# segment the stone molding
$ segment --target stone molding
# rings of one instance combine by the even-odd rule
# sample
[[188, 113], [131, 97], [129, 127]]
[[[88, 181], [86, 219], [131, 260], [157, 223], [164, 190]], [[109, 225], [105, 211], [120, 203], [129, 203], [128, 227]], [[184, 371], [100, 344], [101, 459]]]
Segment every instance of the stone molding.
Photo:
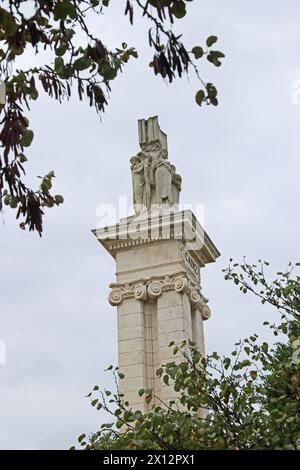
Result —
[[[115, 259], [118, 252], [123, 250], [127, 251], [145, 245], [155, 244], [159, 242], [174, 240], [181, 241], [184, 245], [186, 250], [192, 252], [194, 260], [199, 267], [203, 267], [208, 263], [213, 262], [221, 255], [193, 214], [191, 210], [182, 211], [178, 210], [164, 213], [151, 214], [151, 217], [145, 215], [137, 217], [132, 216], [121, 219], [119, 223], [108, 227], [98, 228], [92, 231], [98, 240]], [[189, 260], [184, 261], [189, 265]]]
[[111, 291], [108, 297], [109, 303], [113, 306], [118, 306], [126, 299], [134, 298], [139, 301], [155, 300], [163, 294], [163, 292], [174, 290], [176, 293], [181, 294], [186, 293], [189, 299], [192, 308], [200, 311], [203, 320], [209, 319], [211, 315], [210, 307], [207, 304], [209, 300], [202, 295], [201, 289], [194, 284], [183, 271], [172, 275], [158, 276], [147, 279], [141, 279], [137, 281], [120, 283], [114, 283], [110, 284]]

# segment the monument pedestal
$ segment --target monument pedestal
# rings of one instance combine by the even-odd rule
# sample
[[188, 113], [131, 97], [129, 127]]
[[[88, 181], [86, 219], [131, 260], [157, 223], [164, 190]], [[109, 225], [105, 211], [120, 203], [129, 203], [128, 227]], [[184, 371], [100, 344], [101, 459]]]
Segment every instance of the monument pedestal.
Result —
[[124, 393], [126, 399], [134, 409], [148, 410], [143, 397], [139, 397], [138, 390], [151, 388], [161, 400], [168, 401], [176, 398], [176, 393], [171, 386], [166, 386], [156, 376], [156, 371], [162, 364], [176, 360], [169, 345], [172, 340], [179, 344], [184, 340], [192, 339], [203, 354], [204, 351], [203, 321], [210, 317], [210, 310], [201, 290], [201, 269], [208, 263], [214, 262], [220, 254], [191, 211], [165, 212], [166, 213], [148, 214], [122, 219], [119, 224], [93, 231], [98, 240], [114, 258], [116, 263], [116, 281], [110, 285], [109, 302], [118, 309], [118, 364], [121, 372], [125, 373], [125, 379], [120, 381], [120, 393]]

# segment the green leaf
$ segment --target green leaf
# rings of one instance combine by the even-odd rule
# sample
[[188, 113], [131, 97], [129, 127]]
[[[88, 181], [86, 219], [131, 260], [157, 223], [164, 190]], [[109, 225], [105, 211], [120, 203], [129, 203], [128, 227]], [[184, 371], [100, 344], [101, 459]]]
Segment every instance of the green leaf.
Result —
[[[210, 56], [211, 55], [217, 58], [224, 58], [225, 56], [225, 54], [223, 52], [215, 50], [211, 50], [210, 52]], [[238, 264], [235, 265], [238, 266]]]
[[30, 88], [29, 92], [31, 99], [35, 101], [38, 97], [39, 93], [38, 95], [38, 91], [34, 88]]
[[62, 58], [63, 57], [56, 57], [54, 61], [54, 70], [59, 74], [64, 72], [64, 62]]
[[25, 147], [29, 147], [31, 144], [34, 137], [34, 135], [33, 131], [29, 129], [25, 129], [23, 132], [22, 138], [20, 144]]
[[115, 69], [108, 64], [104, 64], [101, 68], [101, 75], [103, 76], [104, 80], [108, 81], [112, 80], [116, 77], [117, 73], [116, 69]]
[[206, 43], [207, 47], [211, 47], [215, 42], [217, 42], [218, 39], [217, 36], [211, 35], [213, 36], [209, 36], [206, 41]]
[[60, 57], [64, 55], [67, 49], [67, 45], [66, 43], [62, 43], [59, 47], [55, 48], [55, 54]]
[[214, 64], [214, 65], [218, 67], [223, 64], [222, 63], [220, 60], [220, 58], [226, 57], [225, 56], [222, 52], [218, 51], [210, 51], [210, 52], [207, 57], [207, 60]]
[[77, 10], [75, 5], [69, 0], [59, 0], [56, 4], [54, 10], [54, 19], [57, 20], [64, 20], [68, 17], [74, 20], [77, 16]]
[[64, 201], [64, 199], [62, 195], [55, 195], [54, 200], [55, 198], [55, 201], [58, 205], [63, 203]]
[[7, 195], [5, 196], [3, 201], [5, 205], [9, 205], [10, 204], [11, 196], [9, 195]]
[[226, 368], [226, 371], [229, 367], [231, 362], [230, 358], [226, 357], [228, 358], [225, 358], [223, 362], [225, 370]]
[[23, 163], [27, 161], [28, 160], [26, 156], [22, 153], [19, 154], [19, 159], [21, 163]]
[[81, 57], [75, 61], [73, 65], [75, 69], [79, 70], [77, 71], [81, 71], [85, 70], [91, 66], [91, 61], [89, 58], [85, 57]]
[[18, 203], [17, 199], [12, 197], [10, 200], [10, 206], [13, 210], [14, 209], [17, 207]]
[[81, 443], [86, 436], [86, 434], [81, 434], [78, 438], [78, 442]]
[[195, 98], [196, 102], [199, 106], [201, 106], [205, 98], [205, 94], [203, 90], [199, 90], [196, 94]]
[[179, 19], [184, 17], [186, 14], [186, 7], [184, 1], [179, 0], [175, 2], [174, 3], [172, 7], [172, 13], [173, 13], [175, 17]]
[[169, 385], [169, 376], [168, 375], [164, 375], [163, 378], [163, 382], [167, 385]]
[[195, 46], [192, 50], [193, 55], [194, 53], [195, 59], [198, 59], [202, 57], [204, 53], [203, 48], [199, 46]]

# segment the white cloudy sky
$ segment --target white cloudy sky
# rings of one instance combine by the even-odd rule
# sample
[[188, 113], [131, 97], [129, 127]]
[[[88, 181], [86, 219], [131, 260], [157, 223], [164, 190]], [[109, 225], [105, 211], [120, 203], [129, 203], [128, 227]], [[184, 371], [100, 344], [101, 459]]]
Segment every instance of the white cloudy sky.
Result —
[[97, 223], [96, 211], [99, 203], [116, 203], [120, 195], [130, 195], [131, 185], [128, 158], [137, 151], [137, 118], [158, 114], [162, 129], [168, 134], [169, 157], [183, 177], [182, 203], [205, 204], [205, 228], [223, 255], [216, 264], [205, 267], [203, 274], [203, 291], [209, 297], [213, 316], [205, 325], [207, 351], [229, 352], [234, 341], [255, 331], [266, 334], [261, 325], [264, 315], [275, 315], [259, 305], [256, 299], [243, 295], [223, 279], [222, 271], [231, 256], [239, 260], [245, 255], [253, 262], [262, 257], [272, 262], [274, 270], [284, 267], [288, 261], [299, 261], [299, 148], [300, 106], [292, 103], [292, 84], [300, 80], [299, 39], [300, 6], [298, 0], [280, 1], [198, 0], [191, 4], [187, 18], [176, 27], [182, 32], [189, 47], [203, 42], [208, 35], [215, 34], [219, 37], [219, 47], [227, 54], [223, 65], [219, 70], [208, 64], [203, 69], [203, 78], [215, 81], [219, 89], [220, 103], [218, 108], [197, 108], [193, 98], [199, 84], [192, 78], [167, 86], [147, 69], [150, 56], [144, 22], [139, 20], [133, 29], [119, 10], [124, 1], [118, 0], [95, 26], [105, 43], [116, 46], [123, 41], [138, 48], [141, 59], [130, 63], [113, 85], [109, 107], [101, 122], [94, 112], [75, 99], [61, 106], [43, 96], [32, 106], [31, 123], [36, 135], [28, 168], [31, 177], [54, 169], [56, 174], [55, 191], [64, 195], [66, 204], [47, 213], [43, 238], [19, 230], [13, 216], [8, 212], [1, 217], [0, 231], [1, 255], [0, 310], [0, 339], [6, 343], [8, 364], [0, 366], [0, 447], [27, 449], [68, 448], [80, 433], [94, 431], [105, 418], [89, 406], [88, 399], [84, 398], [94, 384], [112, 387], [110, 376], [102, 371], [111, 363], [116, 363], [116, 311], [107, 302], [108, 284], [114, 280], [114, 262], [89, 232]]

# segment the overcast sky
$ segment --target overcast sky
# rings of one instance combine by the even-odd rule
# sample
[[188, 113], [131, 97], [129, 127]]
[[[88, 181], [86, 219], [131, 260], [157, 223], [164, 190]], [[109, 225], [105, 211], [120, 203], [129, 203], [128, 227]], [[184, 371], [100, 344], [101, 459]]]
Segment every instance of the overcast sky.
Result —
[[198, 108], [193, 99], [199, 85], [195, 78], [184, 79], [168, 86], [147, 68], [152, 53], [147, 45], [146, 23], [138, 20], [133, 29], [123, 15], [123, 1], [118, 0], [95, 26], [103, 42], [116, 47], [123, 41], [138, 48], [141, 58], [130, 62], [113, 85], [109, 106], [101, 122], [94, 111], [75, 99], [61, 106], [42, 95], [32, 108], [31, 125], [36, 137], [30, 150], [32, 158], [27, 164], [29, 179], [55, 169], [55, 193], [64, 194], [65, 204], [46, 213], [44, 238], [20, 230], [9, 210], [0, 219], [1, 268], [0, 299], [0, 339], [6, 343], [8, 363], [0, 366], [0, 447], [4, 449], [28, 449], [67, 448], [74, 444], [79, 433], [94, 431], [107, 418], [95, 411], [85, 396], [95, 384], [112, 388], [112, 380], [103, 370], [111, 363], [116, 363], [116, 310], [107, 303], [108, 286], [114, 279], [114, 261], [89, 231], [97, 225], [96, 209], [102, 203], [117, 203], [119, 196], [131, 196], [129, 157], [138, 151], [137, 119], [158, 114], [161, 127], [168, 135], [169, 157], [183, 178], [182, 203], [204, 204], [206, 230], [222, 254], [215, 264], [207, 266], [202, 273], [203, 292], [210, 300], [212, 317], [205, 325], [206, 351], [229, 352], [235, 340], [255, 332], [267, 333], [261, 325], [266, 316], [276, 319], [276, 314], [261, 306], [256, 299], [243, 295], [232, 285], [224, 281], [222, 271], [231, 256], [240, 261], [245, 254], [250, 263], [261, 257], [270, 261], [274, 271], [284, 268], [289, 261], [299, 261], [299, 147], [300, 105], [293, 104], [292, 87], [300, 78], [299, 40], [300, 5], [298, 0], [281, 1], [199, 0], [190, 5], [187, 17], [176, 26], [190, 47], [202, 43], [212, 33], [219, 37], [218, 47], [227, 54], [223, 67], [216, 69], [210, 64], [204, 65], [202, 74], [205, 80], [214, 81], [219, 89], [220, 106]]

